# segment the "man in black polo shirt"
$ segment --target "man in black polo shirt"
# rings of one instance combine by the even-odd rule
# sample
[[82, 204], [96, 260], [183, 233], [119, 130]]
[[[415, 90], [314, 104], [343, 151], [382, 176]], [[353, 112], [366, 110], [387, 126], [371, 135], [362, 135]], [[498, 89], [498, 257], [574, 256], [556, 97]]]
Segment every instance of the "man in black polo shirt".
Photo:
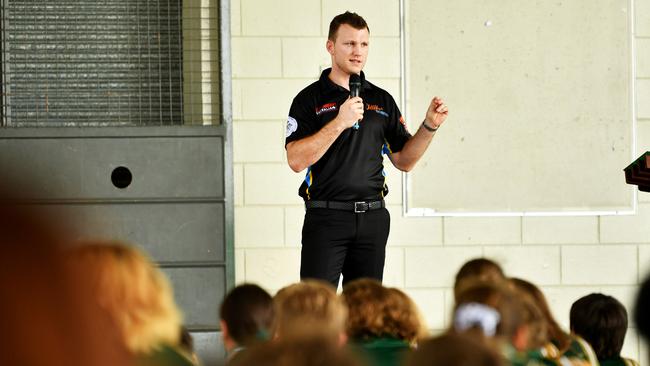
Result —
[[[307, 168], [306, 177], [298, 191], [305, 201], [306, 212], [302, 233], [301, 278], [316, 278], [326, 280], [337, 286], [342, 273], [344, 284], [357, 278], [366, 277], [382, 280], [386, 246], [391, 219], [382, 198], [389, 192], [385, 182], [382, 153], [387, 154], [395, 167], [403, 171], [410, 171], [425, 151], [436, 131], [446, 118], [449, 111], [440, 98], [434, 97], [426, 113], [425, 119], [413, 137], [408, 131], [394, 99], [384, 90], [367, 81], [363, 72], [369, 48], [369, 28], [364, 19], [355, 13], [346, 12], [335, 17], [330, 24], [326, 48], [332, 59], [332, 68], [324, 71], [318, 81], [306, 87], [294, 98], [288, 117], [285, 146], [290, 167], [297, 173]], [[351, 74], [360, 74], [361, 81], [360, 97], [350, 97], [349, 79]]]

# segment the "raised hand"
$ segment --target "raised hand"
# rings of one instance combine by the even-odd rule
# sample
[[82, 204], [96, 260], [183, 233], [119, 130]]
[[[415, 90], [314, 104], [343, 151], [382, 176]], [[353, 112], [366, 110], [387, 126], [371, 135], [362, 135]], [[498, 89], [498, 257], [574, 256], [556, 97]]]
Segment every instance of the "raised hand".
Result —
[[448, 115], [448, 107], [444, 103], [442, 99], [436, 96], [432, 100], [427, 110], [425, 119], [428, 125], [433, 128], [438, 128], [446, 119]]

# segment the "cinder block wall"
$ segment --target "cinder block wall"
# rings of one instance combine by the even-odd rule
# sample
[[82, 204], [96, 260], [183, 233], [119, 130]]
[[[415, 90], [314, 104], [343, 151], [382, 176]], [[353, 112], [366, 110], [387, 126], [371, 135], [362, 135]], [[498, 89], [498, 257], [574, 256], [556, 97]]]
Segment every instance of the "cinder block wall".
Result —
[[[298, 91], [316, 79], [331, 62], [325, 48], [328, 23], [333, 16], [346, 10], [356, 11], [365, 17], [371, 28], [370, 56], [365, 71], [369, 79], [391, 92], [399, 104], [399, 0], [359, 0], [352, 3], [342, 0], [231, 0], [234, 137], [236, 282], [255, 282], [273, 291], [299, 279], [300, 234], [304, 212], [297, 190], [305, 173], [294, 174], [287, 165], [284, 144], [285, 121], [291, 101]], [[441, 330], [448, 326], [452, 300], [450, 288], [453, 276], [461, 264], [469, 258], [480, 256], [492, 257], [501, 263], [509, 274], [529, 279], [544, 289], [558, 319], [567, 326], [569, 307], [574, 300], [587, 293], [597, 291], [615, 295], [631, 310], [638, 282], [650, 271], [650, 195], [639, 194], [638, 214], [631, 216], [517, 218], [401, 218], [401, 176], [387, 161], [388, 182], [391, 192], [387, 199], [392, 218], [384, 282], [404, 289], [418, 302], [431, 330]], [[636, 99], [638, 115], [637, 145], [639, 154], [650, 149], [650, 7], [650, 0], [636, 0]], [[650, 365], [646, 360], [647, 348], [641, 344], [635, 330], [630, 328], [623, 353]], [[436, 139], [445, 139], [443, 128]]]

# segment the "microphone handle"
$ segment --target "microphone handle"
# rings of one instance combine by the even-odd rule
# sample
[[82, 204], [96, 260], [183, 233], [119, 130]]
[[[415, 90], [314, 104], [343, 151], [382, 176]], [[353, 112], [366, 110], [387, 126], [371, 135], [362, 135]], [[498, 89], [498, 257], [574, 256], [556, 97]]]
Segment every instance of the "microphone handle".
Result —
[[[360, 85], [357, 87], [351, 87], [350, 92], [350, 97], [358, 97], [360, 94]], [[360, 126], [359, 127], [359, 122], [362, 120], [358, 120], [352, 127], [353, 130], [358, 130]]]

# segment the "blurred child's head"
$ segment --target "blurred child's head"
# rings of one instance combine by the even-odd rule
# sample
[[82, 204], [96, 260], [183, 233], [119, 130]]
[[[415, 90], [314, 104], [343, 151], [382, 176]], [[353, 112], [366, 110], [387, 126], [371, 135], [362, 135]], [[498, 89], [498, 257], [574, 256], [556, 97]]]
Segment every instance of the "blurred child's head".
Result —
[[543, 293], [537, 286], [530, 282], [519, 278], [510, 278], [509, 281], [510, 286], [516, 291], [526, 295], [533, 299], [534, 303], [539, 309], [545, 321], [546, 335], [548, 340], [556, 345], [561, 352], [567, 349], [571, 343], [571, 339], [567, 333], [563, 330], [553, 316], [547, 301]]
[[504, 281], [506, 278], [500, 266], [494, 261], [484, 258], [475, 258], [463, 264], [456, 275], [454, 286], [454, 294], [456, 299], [459, 293], [463, 291], [466, 287], [470, 286], [475, 282], [488, 282], [492, 283]]
[[504, 361], [500, 355], [492, 349], [488, 347], [483, 343], [465, 335], [459, 334], [449, 333], [420, 343], [417, 350], [410, 355], [405, 365], [410, 366], [505, 366]]
[[280, 290], [273, 299], [275, 316], [272, 328], [273, 337], [283, 340], [323, 338], [338, 344], [342, 344], [346, 342], [345, 327], [347, 316], [347, 309], [342, 299], [338, 297], [333, 286], [327, 282], [316, 280], [306, 280], [289, 286]]
[[617, 300], [610, 296], [598, 293], [592, 293], [579, 299], [572, 304], [570, 312], [570, 325], [571, 331], [584, 339], [591, 345], [599, 360], [609, 359], [620, 356], [628, 326], [628, 321], [627, 312], [623, 305]]
[[226, 350], [230, 351], [236, 347], [240, 346], [248, 346], [268, 338], [271, 325], [273, 318], [273, 299], [265, 290], [254, 284], [242, 284], [232, 289], [225, 297], [220, 308], [220, 314], [221, 324]]
[[403, 292], [398, 289], [384, 287], [379, 281], [372, 279], [359, 279], [346, 284], [343, 290], [342, 296], [348, 307], [347, 333], [349, 337], [360, 340], [385, 337], [403, 340], [414, 344], [425, 335], [426, 331], [415, 303]]
[[484, 340], [490, 344], [497, 344], [508, 343], [520, 350], [525, 350], [528, 345], [528, 336], [524, 321], [526, 315], [523, 305], [516, 297], [513, 291], [502, 284], [476, 282], [459, 293], [456, 301], [453, 318], [453, 331], [471, 336], [475, 338]]

